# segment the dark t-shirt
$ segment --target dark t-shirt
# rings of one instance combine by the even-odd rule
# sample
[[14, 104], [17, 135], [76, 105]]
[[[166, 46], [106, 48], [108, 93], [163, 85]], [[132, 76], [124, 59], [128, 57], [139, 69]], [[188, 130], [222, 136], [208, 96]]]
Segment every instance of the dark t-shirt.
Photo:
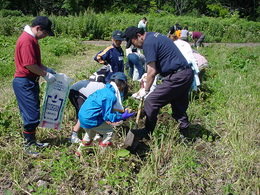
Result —
[[172, 34], [177, 30], [175, 25], [171, 27], [169, 31], [170, 31], [169, 34]]
[[187, 66], [188, 64], [186, 60], [180, 51], [171, 39], [159, 33], [155, 32], [147, 32], [146, 37], [143, 44], [143, 49], [146, 59], [146, 63], [148, 64], [151, 62], [155, 61], [156, 67], [157, 72], [161, 74], [164, 77], [170, 74], [175, 70], [176, 70], [182, 66]]

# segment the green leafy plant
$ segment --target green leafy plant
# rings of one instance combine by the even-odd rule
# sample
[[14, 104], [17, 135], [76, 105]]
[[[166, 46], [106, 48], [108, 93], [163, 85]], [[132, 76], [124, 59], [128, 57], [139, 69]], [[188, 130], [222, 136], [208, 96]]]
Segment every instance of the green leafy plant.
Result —
[[[88, 154], [85, 149], [81, 158], [76, 158], [74, 154], [79, 144], [71, 144], [68, 140], [76, 120], [74, 108], [69, 102], [65, 110], [62, 130], [57, 130], [42, 128], [37, 128], [37, 140], [50, 142], [50, 147], [42, 151], [42, 155], [38, 159], [31, 158], [23, 151], [22, 125], [18, 107], [12, 89], [11, 83], [13, 76], [13, 72], [6, 74], [2, 68], [6, 64], [12, 63], [14, 47], [17, 36], [10, 37], [0, 36], [1, 58], [1, 78], [0, 136], [0, 148], [1, 186], [0, 193], [25, 194], [103, 194], [107, 193], [122, 194], [181, 194], [197, 193], [216, 194], [257, 194], [259, 190], [259, 169], [257, 165], [259, 161], [258, 139], [259, 119], [259, 61], [259, 46], [237, 46], [222, 44], [212, 44], [198, 50], [209, 60], [209, 68], [205, 72], [199, 91], [193, 92], [188, 110], [191, 131], [194, 141], [186, 144], [179, 139], [178, 123], [171, 118], [171, 105], [166, 106], [160, 110], [156, 127], [151, 140], [141, 140], [137, 152], [133, 154], [121, 147], [127, 132], [134, 124], [135, 118], [125, 121], [122, 126], [115, 129], [112, 148], [99, 148], [99, 143], [94, 141], [92, 146], [93, 152]], [[64, 73], [77, 81], [85, 78], [98, 69], [97, 63], [93, 61], [93, 56], [104, 47], [88, 44], [78, 46], [75, 38], [62, 36], [57, 38], [48, 38], [40, 41], [42, 57], [44, 64], [51, 64], [55, 70]], [[59, 56], [52, 51], [52, 47], [63, 43], [69, 47], [74, 47], [68, 51], [61, 49]], [[129, 97], [140, 88], [140, 83], [129, 80]], [[136, 111], [140, 102], [128, 97], [124, 104]], [[40, 79], [41, 93], [42, 95], [46, 82]], [[142, 114], [140, 121], [140, 126], [144, 124], [145, 118]], [[84, 130], [80, 130], [79, 136], [84, 135]], [[136, 18], [130, 18], [129, 23], [133, 22]], [[210, 26], [212, 32], [215, 26]], [[199, 24], [203, 23], [203, 17]]]

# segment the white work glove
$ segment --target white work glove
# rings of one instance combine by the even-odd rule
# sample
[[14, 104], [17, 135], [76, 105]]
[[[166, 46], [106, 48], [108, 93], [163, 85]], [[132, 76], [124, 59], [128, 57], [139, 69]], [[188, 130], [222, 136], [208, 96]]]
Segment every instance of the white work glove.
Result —
[[46, 72], [48, 72], [52, 74], [56, 74], [56, 73], [53, 69], [49, 68], [48, 69], [47, 67]]
[[113, 72], [112, 67], [110, 64], [107, 64], [106, 67], [107, 67], [107, 71], [112, 72]]
[[56, 77], [52, 74], [48, 72], [47, 72], [46, 76], [42, 77], [49, 83], [53, 83], [52, 82], [56, 81]]
[[149, 92], [150, 91], [146, 91], [145, 88], [142, 88], [139, 93], [139, 96], [142, 98], [146, 96]]

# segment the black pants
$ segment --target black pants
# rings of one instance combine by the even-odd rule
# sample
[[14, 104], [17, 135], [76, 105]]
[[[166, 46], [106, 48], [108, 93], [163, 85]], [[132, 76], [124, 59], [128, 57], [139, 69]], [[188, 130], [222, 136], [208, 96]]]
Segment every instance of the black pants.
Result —
[[145, 101], [144, 110], [146, 115], [145, 128], [147, 131], [152, 133], [155, 127], [157, 120], [157, 116], [159, 112], [160, 108], [170, 103], [172, 108], [172, 116], [176, 121], [180, 122], [179, 128], [182, 129], [189, 127], [189, 121], [186, 112], [189, 102], [189, 92], [193, 79], [193, 70], [190, 68], [183, 70], [176, 73], [168, 75], [169, 76], [164, 77], [162, 84], [156, 86], [155, 90], [147, 96]]
[[76, 116], [78, 119], [78, 113], [80, 108], [83, 104], [87, 98], [87, 97], [78, 91], [71, 89], [69, 95], [69, 97], [70, 101], [75, 108], [76, 110]]

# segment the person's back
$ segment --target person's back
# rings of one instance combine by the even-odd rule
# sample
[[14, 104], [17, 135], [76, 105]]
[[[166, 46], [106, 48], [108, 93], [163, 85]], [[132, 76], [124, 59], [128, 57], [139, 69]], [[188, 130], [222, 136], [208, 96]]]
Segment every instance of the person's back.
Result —
[[[115, 104], [117, 99], [115, 95], [115, 90], [114, 90], [112, 85], [108, 83], [107, 83], [105, 88], [97, 90], [97, 91], [91, 94], [81, 107], [79, 114], [80, 123], [83, 128], [93, 128], [103, 123], [104, 121], [103, 117], [108, 119], [108, 113], [113, 113], [113, 105], [112, 107], [110, 106]], [[104, 100], [106, 100], [106, 103], [104, 103]], [[113, 122], [118, 122], [114, 120]], [[104, 115], [106, 116], [101, 116]]]
[[194, 55], [191, 47], [189, 43], [180, 39], [178, 39], [174, 41], [174, 43], [179, 49], [183, 55], [186, 59], [189, 64], [192, 64], [192, 68], [194, 72], [194, 79], [192, 85], [192, 89], [196, 91], [197, 91], [197, 85], [198, 87], [200, 85], [200, 81], [198, 76], [199, 72], [199, 69], [197, 63], [198, 63]]
[[187, 43], [187, 42], [180, 39], [178, 39], [174, 41], [175, 44], [184, 56], [188, 62], [189, 63], [193, 63], [191, 62], [196, 61], [196, 59], [193, 54], [192, 49], [189, 43]]
[[180, 29], [175, 31], [175, 36], [176, 34], [177, 38], [180, 38], [181, 36], [181, 30]]
[[125, 74], [121, 72], [116, 72], [111, 77], [111, 82], [106, 84], [105, 88], [98, 90], [89, 96], [80, 109], [79, 113], [79, 117], [80, 125], [84, 128], [86, 132], [75, 155], [80, 156], [81, 154], [81, 148], [85, 146], [89, 146], [94, 139], [95, 135], [98, 133], [102, 135], [102, 140], [99, 145], [102, 147], [112, 146], [112, 142], [111, 142], [113, 135], [113, 126], [118, 125], [124, 120], [134, 115], [134, 113], [129, 113], [129, 111], [124, 109], [122, 105], [121, 93], [124, 92], [127, 87], [127, 78]]
[[200, 70], [204, 68], [208, 68], [208, 63], [207, 59], [195, 50], [191, 50], [193, 51], [193, 54], [196, 59], [198, 63], [198, 67]]
[[148, 22], [146, 17], [144, 17], [139, 21], [138, 26], [138, 28], [141, 28], [145, 30], [143, 31], [147, 31], [147, 26]]
[[103, 82], [99, 82], [86, 80], [81, 80], [74, 84], [70, 87], [70, 90], [74, 90], [79, 92], [85, 96], [87, 97], [98, 89], [101, 89], [105, 87], [105, 84]]
[[192, 31], [192, 38], [194, 39], [198, 39], [204, 34], [198, 31], [194, 31], [193, 33]]
[[188, 38], [189, 34], [188, 27], [184, 27], [183, 31], [182, 29], [181, 32], [180, 39], [188, 42]]
[[136, 130], [132, 129], [131, 131], [135, 136], [142, 137], [149, 139], [155, 128], [157, 121], [157, 116], [161, 108], [170, 103], [172, 110], [172, 117], [178, 122], [180, 133], [184, 136], [188, 136], [189, 132], [189, 120], [186, 112], [189, 102], [189, 92], [193, 79], [193, 71], [183, 55], [171, 39], [157, 32], [142, 32], [137, 28], [133, 26], [127, 28], [125, 32], [127, 44], [126, 47], [128, 47], [132, 44], [136, 47], [144, 49], [147, 65], [147, 80], [145, 88], [141, 90], [139, 94], [141, 98], [145, 97], [150, 91], [151, 87], [157, 73], [159, 73], [163, 77], [162, 83], [157, 85], [154, 91], [149, 94], [146, 98], [144, 106], [144, 110], [146, 118], [145, 123], [145, 128]]
[[201, 46], [203, 46], [203, 43], [205, 36], [204, 34], [198, 31], [195, 31], [190, 33], [192, 38], [194, 41], [194, 47]]
[[[187, 66], [188, 64], [186, 60], [180, 51], [175, 44], [173, 44], [171, 40], [165, 36], [159, 33], [153, 32], [147, 32], [146, 37], [143, 44], [143, 48], [145, 55], [147, 64], [150, 62], [155, 61], [157, 71], [163, 76], [170, 74], [172, 70], [175, 70], [182, 66]], [[148, 51], [150, 52], [146, 52], [146, 50]]]

